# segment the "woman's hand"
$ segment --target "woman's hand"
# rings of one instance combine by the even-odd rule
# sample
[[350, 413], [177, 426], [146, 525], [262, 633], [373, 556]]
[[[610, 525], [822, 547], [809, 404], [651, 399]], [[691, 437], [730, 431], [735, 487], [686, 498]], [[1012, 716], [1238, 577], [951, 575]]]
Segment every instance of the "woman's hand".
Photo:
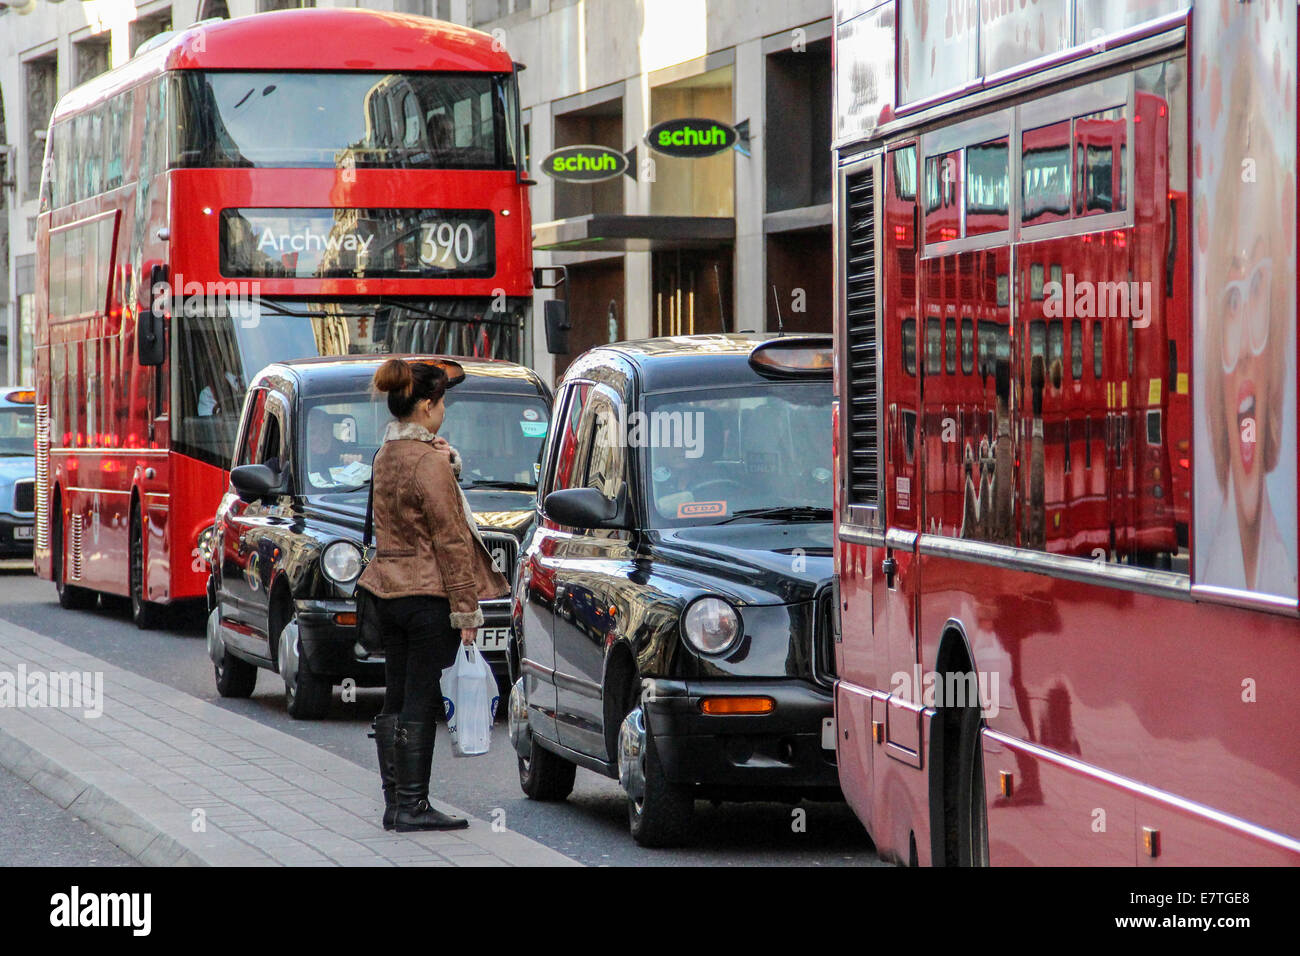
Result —
[[461, 641], [464, 646], [471, 646], [475, 643], [477, 635], [477, 628], [461, 628]]
[[431, 445], [435, 450], [446, 451], [451, 447], [447, 439], [441, 436], [435, 436], [431, 444]]

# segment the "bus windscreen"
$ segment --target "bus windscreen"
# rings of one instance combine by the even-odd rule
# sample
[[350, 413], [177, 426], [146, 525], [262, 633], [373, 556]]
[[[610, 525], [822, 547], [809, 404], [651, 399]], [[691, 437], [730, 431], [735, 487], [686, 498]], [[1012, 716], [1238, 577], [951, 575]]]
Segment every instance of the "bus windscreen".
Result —
[[484, 73], [426, 73], [191, 71], [176, 74], [181, 115], [173, 148], [173, 165], [203, 168], [226, 167], [412, 168], [423, 169], [514, 169], [515, 116], [512, 76]]

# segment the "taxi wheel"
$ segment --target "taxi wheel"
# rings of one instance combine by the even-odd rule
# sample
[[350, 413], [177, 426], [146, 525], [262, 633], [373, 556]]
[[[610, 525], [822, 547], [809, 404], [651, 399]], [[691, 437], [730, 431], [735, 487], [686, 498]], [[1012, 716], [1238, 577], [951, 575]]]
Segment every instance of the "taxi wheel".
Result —
[[310, 673], [301, 657], [298, 624], [296, 616], [292, 616], [281, 632], [278, 646], [277, 663], [280, 674], [284, 682], [286, 707], [290, 717], [299, 720], [313, 720], [323, 718], [328, 712], [332, 697], [333, 683], [329, 680], [320, 678]]
[[129, 571], [129, 589], [132, 619], [140, 630], [150, 630], [160, 626], [163, 608], [145, 598], [142, 519], [139, 505], [135, 504], [131, 509]]
[[655, 848], [675, 847], [689, 842], [693, 828], [694, 796], [687, 787], [668, 781], [663, 772], [653, 735], [647, 732], [642, 753], [642, 778], [636, 798], [629, 792], [628, 801], [629, 822], [632, 837], [639, 846]]
[[219, 695], [224, 698], [249, 698], [255, 690], [258, 674], [258, 667], [235, 657], [228, 650], [223, 652], [221, 662], [214, 664], [214, 673], [216, 685]]
[[533, 740], [530, 758], [517, 757], [521, 789], [531, 799], [542, 802], [562, 801], [568, 797], [574, 788], [577, 766], [542, 748]]

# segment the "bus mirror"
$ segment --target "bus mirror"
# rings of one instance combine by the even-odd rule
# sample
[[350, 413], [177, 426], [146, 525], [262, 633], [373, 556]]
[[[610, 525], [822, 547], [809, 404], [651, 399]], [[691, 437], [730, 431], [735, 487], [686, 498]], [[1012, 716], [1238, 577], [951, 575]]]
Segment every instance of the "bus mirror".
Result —
[[166, 352], [165, 318], [169, 300], [168, 289], [168, 272], [166, 264], [156, 263], [149, 270], [149, 284], [147, 292], [148, 307], [139, 313], [137, 323], [137, 339], [138, 363], [142, 366], [160, 366], [164, 363]]
[[569, 353], [568, 338], [568, 333], [571, 326], [569, 318], [567, 300], [549, 300], [544, 303], [544, 314], [545, 330], [548, 353], [555, 355], [563, 355]]

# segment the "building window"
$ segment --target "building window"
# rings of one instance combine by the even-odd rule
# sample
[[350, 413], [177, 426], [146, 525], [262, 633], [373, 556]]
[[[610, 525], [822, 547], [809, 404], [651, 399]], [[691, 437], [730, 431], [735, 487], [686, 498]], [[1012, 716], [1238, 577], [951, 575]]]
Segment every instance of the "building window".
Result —
[[531, 0], [471, 0], [471, 24], [477, 26], [509, 16], [522, 10], [531, 10]]
[[313, 7], [315, 6], [315, 0], [258, 0], [258, 12], [268, 12], [280, 10]]
[[766, 57], [766, 208], [768, 212], [825, 204], [831, 202], [831, 54], [830, 39], [809, 43], [800, 50], [783, 50]]
[[[555, 149], [578, 145], [598, 145], [624, 151], [623, 100], [619, 97], [584, 108], [558, 114], [554, 118], [554, 145]], [[624, 177], [617, 176], [592, 183], [577, 183], [554, 180], [554, 214], [557, 219], [596, 213], [620, 214], [624, 211], [623, 192]]]
[[27, 61], [24, 65], [27, 163], [24, 198], [30, 200], [38, 197], [44, 156], [47, 128], [57, 97], [57, 56], [53, 53]]
[[100, 35], [73, 43], [74, 57], [74, 85], [80, 85], [110, 69], [110, 44], [108, 35]]
[[395, 0], [395, 11], [424, 16], [445, 21], [451, 19], [450, 6], [450, 0]]
[[29, 385], [34, 382], [34, 358], [35, 294], [26, 292], [18, 297], [18, 312], [19, 322], [17, 332], [18, 384]]
[[[734, 217], [735, 192], [733, 151], [729, 149], [701, 158], [679, 158], [648, 150], [646, 155], [653, 160], [654, 179], [651, 194], [651, 214], [676, 216]], [[727, 66], [652, 88], [650, 126], [672, 119], [689, 118], [715, 119], [727, 123], [733, 122], [733, 66]]]
[[142, 44], [156, 36], [172, 29], [172, 17], [170, 7], [159, 11], [142, 16], [132, 23], [130, 28], [131, 48], [133, 56], [138, 51]]

